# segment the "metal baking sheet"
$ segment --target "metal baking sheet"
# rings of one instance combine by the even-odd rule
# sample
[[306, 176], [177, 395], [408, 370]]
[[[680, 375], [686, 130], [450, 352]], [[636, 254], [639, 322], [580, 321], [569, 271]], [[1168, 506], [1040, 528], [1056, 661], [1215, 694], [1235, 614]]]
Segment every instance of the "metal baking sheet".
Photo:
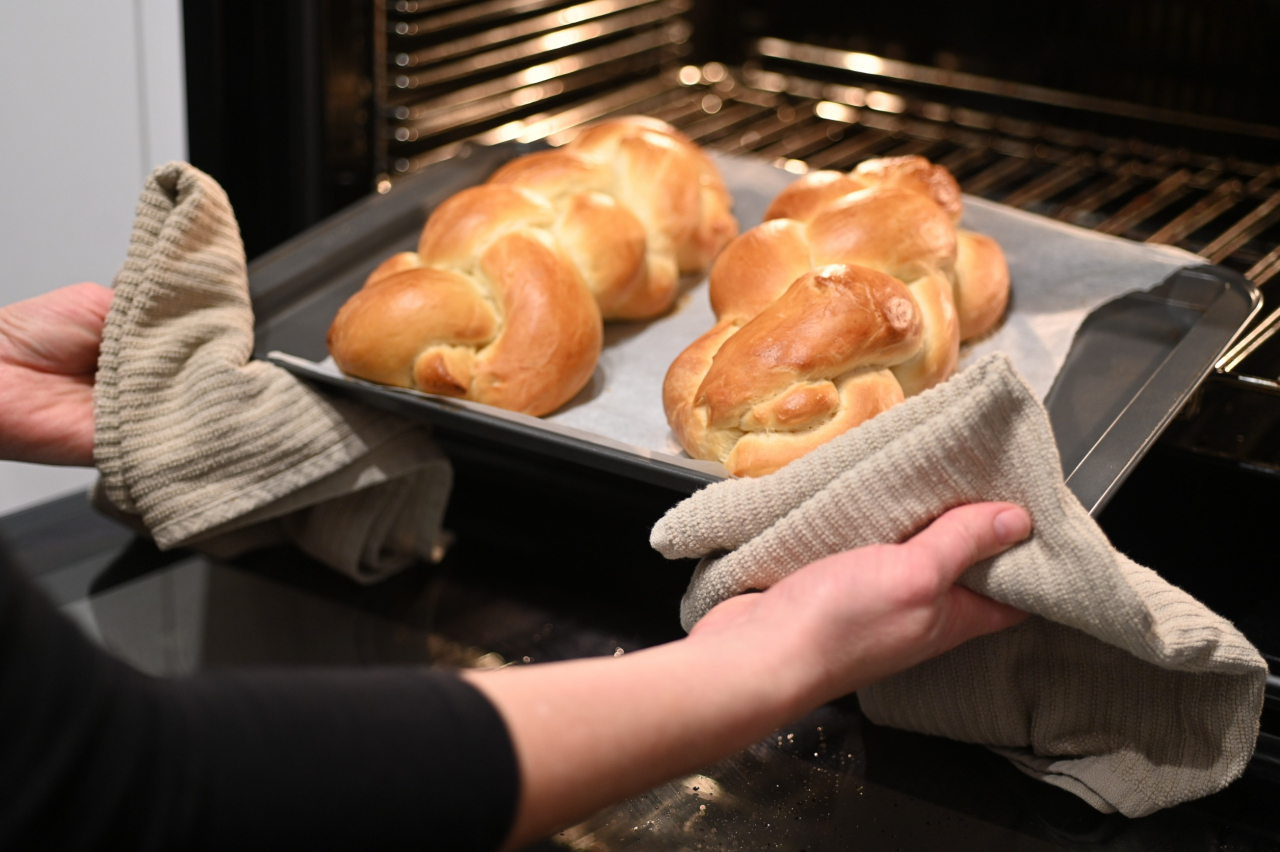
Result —
[[[1257, 292], [1240, 277], [1218, 267], [1192, 267], [1199, 261], [1185, 252], [1105, 237], [978, 199], [966, 198], [965, 226], [993, 235], [1007, 251], [1014, 284], [1011, 312], [996, 333], [962, 352], [962, 364], [989, 351], [1006, 351], [1049, 408], [1071, 489], [1096, 513], [1257, 308]], [[480, 182], [501, 163], [530, 149], [512, 145], [471, 149], [465, 157], [436, 165], [383, 196], [372, 197], [255, 262], [249, 270], [259, 321], [257, 351], [298, 375], [342, 389], [376, 405], [466, 431], [479, 437], [688, 492], [727, 475], [719, 465], [687, 459], [673, 441], [660, 408], [660, 384], [671, 359], [713, 323], [704, 282], [689, 288], [675, 311], [653, 322], [608, 324], [601, 365], [587, 388], [564, 408], [545, 418], [533, 418], [464, 401], [387, 388], [342, 376], [325, 356], [324, 334], [335, 312], [375, 265], [391, 253], [412, 247], [429, 211], [459, 188]], [[717, 156], [718, 163], [735, 198], [735, 210], [744, 230], [760, 221], [767, 203], [796, 176], [756, 161]]]

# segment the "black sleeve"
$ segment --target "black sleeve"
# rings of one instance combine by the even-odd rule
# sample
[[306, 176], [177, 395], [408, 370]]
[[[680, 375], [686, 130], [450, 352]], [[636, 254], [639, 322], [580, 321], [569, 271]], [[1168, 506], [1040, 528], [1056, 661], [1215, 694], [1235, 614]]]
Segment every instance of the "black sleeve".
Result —
[[518, 768], [505, 723], [481, 693], [450, 673], [412, 669], [223, 674], [166, 680], [146, 677], [92, 645], [10, 566], [0, 564], [0, 849], [133, 850], [188, 849], [391, 849], [492, 850], [505, 838], [513, 820], [518, 792]]

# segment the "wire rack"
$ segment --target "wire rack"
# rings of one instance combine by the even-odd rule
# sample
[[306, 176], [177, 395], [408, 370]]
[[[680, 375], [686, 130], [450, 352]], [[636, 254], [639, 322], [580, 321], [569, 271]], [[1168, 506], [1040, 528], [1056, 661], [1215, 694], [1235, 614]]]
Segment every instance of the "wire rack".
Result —
[[[894, 94], [751, 69], [730, 69], [713, 64], [676, 68], [550, 112], [538, 112], [468, 137], [485, 145], [508, 140], [564, 142], [581, 124], [611, 115], [638, 112], [666, 119], [701, 144], [717, 150], [765, 159], [798, 173], [821, 168], [847, 169], [868, 157], [919, 154], [948, 167], [966, 192], [1084, 227], [1145, 242], [1175, 245], [1235, 270], [1262, 286], [1280, 274], [1280, 167], [1199, 154], [1131, 139], [1120, 139], [925, 101], [912, 101]], [[399, 174], [452, 156], [458, 146], [447, 144], [398, 161]]]
[[454, 0], [398, 0], [386, 6], [386, 68], [383, 77], [381, 157], [388, 179], [418, 170], [454, 150], [453, 144], [540, 111], [561, 110], [598, 98], [609, 104], [617, 90], [643, 78], [653, 85], [666, 85], [651, 79], [689, 54], [690, 24], [682, 17], [693, 0], [590, 0], [566, 4], [565, 0], [484, 0], [459, 3]]
[[[770, 161], [798, 174], [814, 169], [847, 169], [868, 157], [919, 154], [949, 168], [966, 192], [1068, 223], [1140, 241], [1177, 246], [1243, 274], [1261, 287], [1273, 313], [1256, 328], [1252, 341], [1264, 341], [1280, 323], [1280, 290], [1268, 295], [1267, 283], [1280, 278], [1280, 165], [1227, 157], [1086, 129], [1116, 115], [1280, 141], [1280, 130], [1023, 86], [860, 54], [762, 38], [751, 47], [756, 59], [738, 67], [683, 64], [690, 52], [689, 0], [486, 0], [459, 4], [450, 0], [398, 0], [387, 5], [384, 164], [378, 187], [386, 192], [395, 178], [456, 155], [464, 145], [511, 141], [564, 143], [585, 123], [614, 115], [640, 113], [665, 119], [707, 148]], [[1074, 108], [1079, 119], [1066, 126], [1019, 118], [1016, 100]], [[982, 109], [958, 105], [976, 91], [995, 103]], [[928, 85], [927, 97], [893, 88], [902, 82]], [[872, 79], [851, 86], [850, 72]]]
[[[889, 93], [747, 69], [737, 74], [714, 63], [707, 67], [679, 69], [674, 85], [654, 97], [608, 111], [639, 109], [673, 123], [698, 142], [716, 150], [764, 158], [798, 173], [821, 168], [847, 169], [867, 157], [917, 154], [948, 167], [966, 192], [1088, 228], [1141, 241], [1180, 246], [1212, 262], [1238, 270], [1261, 286], [1280, 274], [1280, 167], [1201, 155], [1137, 141], [1042, 125], [935, 102], [913, 102]], [[563, 122], [563, 116], [541, 118], [519, 135], [527, 139]]]

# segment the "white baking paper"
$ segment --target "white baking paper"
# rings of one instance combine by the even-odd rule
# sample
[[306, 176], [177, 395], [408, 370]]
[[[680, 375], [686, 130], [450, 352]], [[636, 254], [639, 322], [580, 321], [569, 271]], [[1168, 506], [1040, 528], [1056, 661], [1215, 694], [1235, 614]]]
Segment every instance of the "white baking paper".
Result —
[[[1099, 234], [966, 195], [962, 226], [994, 237], [1006, 253], [1012, 280], [1011, 306], [1000, 328], [980, 341], [962, 348], [960, 368], [990, 352], [1004, 351], [1041, 399], [1047, 394], [1087, 313], [1128, 291], [1149, 289], [1178, 269], [1204, 262], [1194, 255], [1171, 247], [1147, 245]], [[590, 384], [562, 409], [541, 419], [442, 397], [431, 397], [457, 407], [488, 413], [500, 419], [518, 421], [600, 445], [628, 449], [639, 455], [725, 475], [721, 465], [689, 460], [670, 432], [662, 406], [662, 385], [668, 366], [686, 346], [714, 325], [705, 278], [689, 287], [669, 314], [651, 321], [606, 323], [604, 351]], [[734, 199], [734, 210], [743, 231], [760, 223], [770, 201], [798, 176], [755, 160], [712, 154]], [[319, 364], [273, 352], [269, 357], [296, 372], [341, 375], [330, 358]]]

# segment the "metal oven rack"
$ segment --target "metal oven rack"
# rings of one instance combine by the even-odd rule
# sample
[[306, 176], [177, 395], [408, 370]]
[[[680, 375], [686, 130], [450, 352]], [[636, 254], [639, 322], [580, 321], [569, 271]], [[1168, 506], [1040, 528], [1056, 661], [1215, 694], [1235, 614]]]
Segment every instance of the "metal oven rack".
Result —
[[638, 79], [653, 78], [658, 70], [676, 63], [689, 52], [690, 23], [681, 16], [689, 10], [693, 0], [596, 0], [567, 4], [562, 0], [486, 0], [461, 4], [439, 0], [400, 0], [386, 4], [386, 67], [381, 68], [384, 122], [379, 159], [385, 173], [379, 186], [390, 187], [386, 177], [416, 171], [451, 154], [459, 141], [537, 112], [598, 99], [608, 101], [616, 89]]
[[[1280, 328], [1280, 293], [1266, 285], [1280, 278], [1280, 128], [1090, 97], [922, 66], [876, 56], [770, 38], [753, 41], [744, 65], [688, 64], [691, 0], [599, 0], [567, 5], [549, 0], [454, 5], [403, 0], [387, 5], [385, 169], [378, 188], [387, 192], [394, 180], [459, 154], [465, 145], [513, 141], [563, 143], [584, 123], [619, 114], [644, 113], [667, 120], [708, 148], [762, 158], [799, 173], [816, 168], [849, 168], [866, 157], [920, 154], [949, 167], [966, 192], [1059, 220], [1140, 241], [1176, 245], [1252, 280], [1264, 295], [1263, 318], [1218, 363], [1218, 369], [1167, 432], [1165, 443], [1280, 473], [1280, 461], [1264, 438], [1280, 426]], [[1265, 155], [1253, 161], [1145, 139], [1198, 137], [1209, 140], [1229, 138]], [[1238, 422], [1234, 398], [1242, 392], [1253, 398], [1247, 422]], [[497, 6], [518, 15], [495, 24]]]
[[[554, 110], [538, 111], [469, 137], [482, 144], [512, 140], [561, 142], [581, 124], [610, 115], [639, 112], [666, 119], [706, 147], [781, 161], [798, 173], [814, 168], [847, 168], [868, 157], [920, 154], [949, 167], [966, 192], [1099, 231], [1148, 242], [1176, 245], [1242, 273], [1260, 287], [1280, 274], [1280, 167], [1202, 154], [1151, 143], [1036, 123], [932, 100], [905, 97], [869, 86], [853, 86], [763, 69], [757, 62], [735, 70], [713, 62], [700, 67], [663, 68], [651, 77]], [[394, 174], [405, 174], [451, 155], [455, 148], [442, 146], [396, 162]], [[784, 43], [765, 39], [758, 48], [778, 52]], [[863, 55], [845, 54], [885, 65], [906, 65]], [[823, 59], [834, 65], [836, 51], [822, 49]], [[1280, 150], [1280, 130], [1274, 132]]]

